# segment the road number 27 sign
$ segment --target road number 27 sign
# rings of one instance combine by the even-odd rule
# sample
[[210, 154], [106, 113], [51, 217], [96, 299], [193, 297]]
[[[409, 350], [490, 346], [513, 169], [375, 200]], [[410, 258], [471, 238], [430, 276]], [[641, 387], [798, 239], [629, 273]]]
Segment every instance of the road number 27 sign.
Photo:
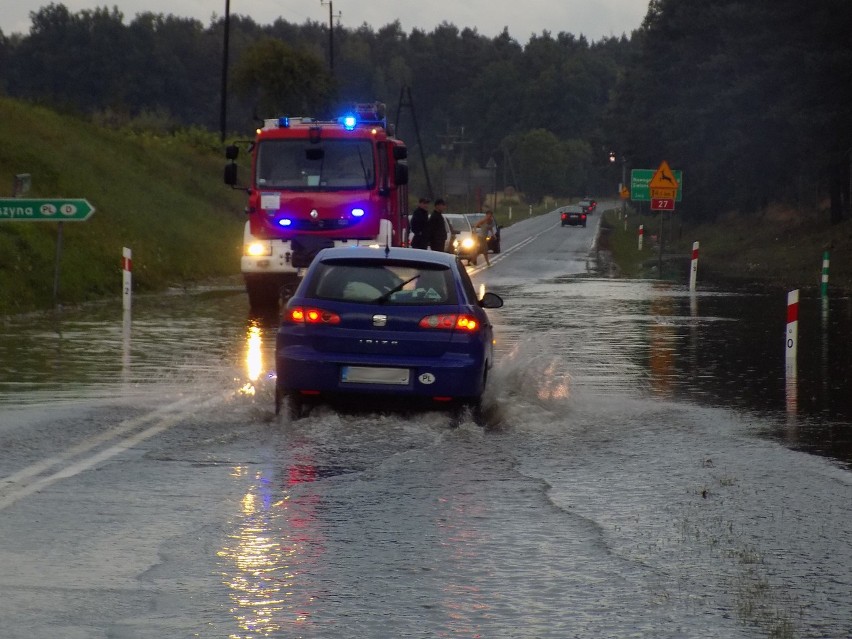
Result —
[[673, 199], [651, 198], [651, 204], [650, 209], [653, 210], [671, 211], [675, 209], [674, 208], [675, 200]]

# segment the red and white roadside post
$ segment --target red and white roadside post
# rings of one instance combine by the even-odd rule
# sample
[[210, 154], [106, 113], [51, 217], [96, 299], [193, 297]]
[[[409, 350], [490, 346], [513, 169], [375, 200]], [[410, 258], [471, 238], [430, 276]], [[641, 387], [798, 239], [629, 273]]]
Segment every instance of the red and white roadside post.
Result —
[[122, 252], [122, 259], [123, 281], [122, 285], [123, 299], [123, 310], [131, 310], [132, 275], [132, 253], [131, 248], [123, 247]]
[[786, 340], [785, 344], [786, 348], [786, 357], [787, 361], [796, 360], [797, 356], [798, 326], [799, 300], [799, 289], [788, 292], [787, 298], [787, 317]]
[[644, 225], [640, 225], [639, 227], [638, 234], [638, 250], [641, 251], [643, 247], [644, 229]]
[[788, 292], [787, 303], [787, 323], [785, 347], [786, 351], [785, 386], [786, 409], [789, 416], [796, 417], [798, 405], [797, 398], [797, 352], [798, 330], [799, 296], [799, 289]]
[[689, 290], [693, 293], [696, 289], [698, 264], [699, 248], [699, 242], [695, 241], [692, 247], [691, 266], [690, 271]]

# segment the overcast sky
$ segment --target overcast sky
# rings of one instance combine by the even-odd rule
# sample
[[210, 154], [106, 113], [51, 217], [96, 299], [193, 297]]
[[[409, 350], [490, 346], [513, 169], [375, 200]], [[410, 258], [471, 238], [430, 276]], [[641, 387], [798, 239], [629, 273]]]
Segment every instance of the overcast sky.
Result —
[[[366, 23], [375, 30], [398, 19], [406, 34], [415, 28], [429, 32], [445, 21], [461, 29], [469, 27], [488, 37], [495, 37], [507, 26], [511, 36], [521, 44], [526, 44], [532, 34], [541, 34], [545, 29], [555, 36], [562, 31], [594, 41], [605, 37], [627, 35], [640, 26], [649, 6], [646, 0], [332, 0], [333, 14], [340, 14], [339, 24], [352, 30]], [[128, 23], [139, 13], [147, 11], [198, 19], [207, 27], [214, 16], [221, 17], [225, 12], [225, 0], [117, 0], [102, 2], [95, 0], [56, 0], [56, 4], [63, 4], [72, 12], [100, 7], [118, 7]], [[298, 25], [310, 20], [327, 24], [329, 20], [329, 5], [318, 0], [230, 0], [230, 13], [248, 16], [258, 24], [267, 25], [279, 18]], [[30, 13], [50, 4], [49, 0], [3, 0], [0, 15], [0, 29], [7, 36], [13, 33], [28, 33], [31, 25]]]

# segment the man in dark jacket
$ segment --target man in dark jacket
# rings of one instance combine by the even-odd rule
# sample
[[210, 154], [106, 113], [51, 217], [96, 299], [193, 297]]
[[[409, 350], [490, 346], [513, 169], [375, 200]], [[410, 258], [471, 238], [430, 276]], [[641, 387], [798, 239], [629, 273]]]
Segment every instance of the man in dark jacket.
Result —
[[421, 197], [417, 208], [413, 211], [410, 221], [410, 231], [412, 235], [410, 242], [411, 248], [425, 249], [429, 249], [429, 213], [427, 209], [430, 200], [425, 197]]
[[446, 208], [446, 202], [442, 199], [437, 199], [434, 204], [434, 208], [428, 220], [429, 236], [429, 249], [444, 252], [446, 251], [447, 230], [443, 214]]

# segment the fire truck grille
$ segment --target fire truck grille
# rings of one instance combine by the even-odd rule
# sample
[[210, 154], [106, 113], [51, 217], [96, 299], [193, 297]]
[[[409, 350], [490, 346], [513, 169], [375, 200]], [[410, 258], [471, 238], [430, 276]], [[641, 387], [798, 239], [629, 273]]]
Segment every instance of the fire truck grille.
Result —
[[293, 230], [306, 231], [325, 231], [339, 229], [350, 228], [356, 225], [351, 220], [345, 219], [324, 219], [322, 220], [294, 220], [289, 228]]

